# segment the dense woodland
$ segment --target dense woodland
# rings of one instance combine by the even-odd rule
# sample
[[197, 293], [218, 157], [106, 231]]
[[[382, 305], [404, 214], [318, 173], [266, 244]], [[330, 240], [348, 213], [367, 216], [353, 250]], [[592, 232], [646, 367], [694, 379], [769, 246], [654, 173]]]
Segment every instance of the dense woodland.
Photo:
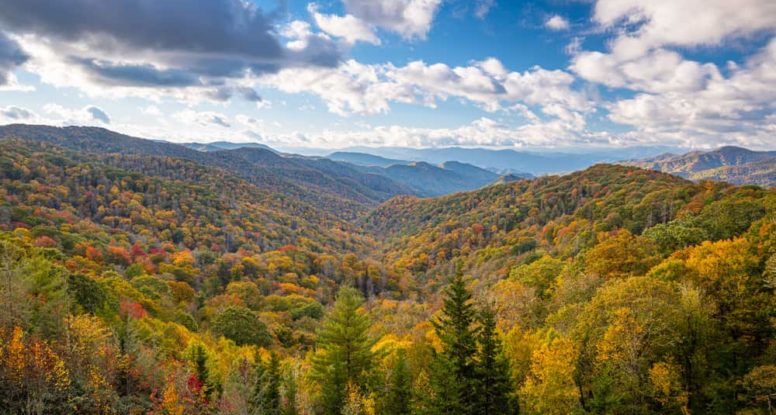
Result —
[[772, 414], [776, 400], [776, 190], [711, 182], [695, 183], [665, 174], [625, 166], [598, 165], [574, 174], [517, 181], [438, 198], [395, 197], [381, 203], [316, 186], [312, 197], [261, 185], [262, 175], [241, 174], [188, 156], [134, 150], [135, 141], [121, 153], [89, 139], [31, 139], [21, 135], [0, 141], [0, 414], [425, 414]]

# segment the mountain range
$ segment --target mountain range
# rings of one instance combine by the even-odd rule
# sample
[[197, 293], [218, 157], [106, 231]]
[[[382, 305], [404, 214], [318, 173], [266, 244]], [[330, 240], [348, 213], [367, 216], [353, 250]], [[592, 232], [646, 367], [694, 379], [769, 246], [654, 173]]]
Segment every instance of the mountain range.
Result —
[[456, 161], [473, 165], [500, 174], [533, 175], [537, 176], [546, 174], [567, 173], [585, 168], [597, 163], [610, 163], [630, 159], [638, 159], [655, 156], [671, 151], [681, 150], [673, 147], [658, 146], [654, 147], [632, 147], [617, 149], [550, 151], [521, 151], [513, 149], [493, 149], [454, 147], [430, 148], [368, 147], [355, 147], [332, 153], [325, 153], [328, 157], [359, 164], [391, 163], [421, 161], [433, 164], [438, 164], [448, 161]]
[[221, 142], [202, 144], [189, 143], [181, 145], [163, 141], [155, 141], [132, 137], [97, 127], [56, 127], [15, 124], [0, 127], [0, 138], [20, 138], [51, 143], [73, 150], [173, 157], [184, 159], [226, 170], [264, 189], [295, 196], [310, 203], [337, 206], [334, 211], [350, 217], [375, 204], [397, 195], [433, 196], [479, 188], [496, 181], [499, 175], [472, 165], [455, 162], [433, 165], [421, 162], [380, 166], [369, 166], [321, 157], [312, 157], [281, 153], [264, 145]]
[[715, 150], [706, 152], [695, 151], [684, 154], [666, 154], [640, 160], [632, 160], [622, 163], [629, 165], [668, 173], [693, 180], [711, 180], [724, 181], [735, 184], [754, 184], [769, 187], [776, 187], [776, 151], [754, 151], [739, 147], [731, 146], [726, 146]]

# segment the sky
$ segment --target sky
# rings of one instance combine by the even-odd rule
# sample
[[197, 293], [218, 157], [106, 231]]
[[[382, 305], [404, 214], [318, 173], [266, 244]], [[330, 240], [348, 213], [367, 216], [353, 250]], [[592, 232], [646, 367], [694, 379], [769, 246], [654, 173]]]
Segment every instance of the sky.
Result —
[[776, 149], [776, 0], [558, 0], [536, 1], [500, 0], [320, 0], [316, 2], [243, 0], [0, 0], [0, 124], [94, 125], [137, 136], [179, 142], [259, 142], [279, 148], [341, 148], [352, 146], [446, 147], [455, 146], [530, 149], [576, 149], [655, 145], [702, 149], [734, 144], [755, 149]]

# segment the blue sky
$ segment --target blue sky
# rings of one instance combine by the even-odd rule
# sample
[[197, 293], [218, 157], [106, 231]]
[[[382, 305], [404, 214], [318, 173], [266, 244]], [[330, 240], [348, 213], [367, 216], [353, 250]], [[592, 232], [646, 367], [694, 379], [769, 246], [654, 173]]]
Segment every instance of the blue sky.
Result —
[[22, 122], [61, 125], [96, 125], [139, 136], [180, 141], [257, 141], [281, 148], [341, 148], [353, 145], [422, 147], [461, 146], [539, 149], [592, 148], [652, 145], [703, 148], [731, 144], [760, 149], [776, 149], [776, 3], [771, 0], [606, 0], [584, 1], [429, 0], [322, 0], [314, 3], [235, 0], [35, 0], [0, 0], [0, 123]]

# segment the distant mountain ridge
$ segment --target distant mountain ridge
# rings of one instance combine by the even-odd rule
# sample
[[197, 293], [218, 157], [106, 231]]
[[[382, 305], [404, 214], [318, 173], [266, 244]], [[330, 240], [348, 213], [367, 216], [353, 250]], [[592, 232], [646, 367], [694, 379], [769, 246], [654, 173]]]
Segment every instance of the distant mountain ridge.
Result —
[[474, 166], [453, 162], [440, 166], [408, 164], [397, 168], [361, 165], [319, 157], [311, 157], [282, 153], [258, 143], [244, 143], [216, 142], [204, 144], [191, 143], [181, 144], [132, 137], [98, 127], [58, 127], [35, 125], [12, 124], [0, 127], [0, 139], [19, 139], [50, 143], [67, 149], [100, 154], [120, 153], [146, 156], [179, 158], [222, 169], [248, 181], [257, 186], [275, 192], [293, 195], [304, 202], [328, 207], [346, 217], [352, 217], [385, 200], [398, 195], [433, 196], [481, 188], [495, 181], [499, 175]]
[[326, 157], [332, 160], [341, 161], [363, 166], [367, 166], [388, 167], [395, 164], [409, 164], [410, 162], [405, 160], [391, 159], [371, 154], [356, 152], [346, 152], [335, 152], [330, 154]]
[[395, 159], [390, 159], [366, 153], [352, 152], [336, 152], [327, 156], [328, 159], [346, 162], [360, 166], [366, 171], [385, 175], [412, 188], [417, 195], [426, 196], [437, 196], [467, 190], [474, 190], [497, 181], [501, 175], [497, 173], [466, 163], [455, 161], [446, 161], [438, 164], [434, 164], [422, 161], [411, 161]]
[[243, 148], [259, 148], [278, 153], [276, 150], [264, 144], [258, 143], [240, 143], [224, 141], [215, 141], [217, 142], [203, 143], [198, 143], [194, 142], [180, 144], [191, 149], [204, 152], [208, 152], [226, 150], [231, 150]]
[[558, 173], [567, 173], [586, 168], [599, 163], [610, 163], [653, 156], [678, 149], [671, 147], [634, 147], [619, 149], [602, 149], [590, 151], [545, 152], [508, 149], [496, 149], [453, 147], [435, 148], [354, 147], [328, 155], [330, 157], [345, 158], [356, 164], [364, 163], [367, 159], [371, 166], [381, 159], [395, 161], [422, 161], [432, 164], [438, 164], [451, 160], [469, 164], [491, 171], [500, 175], [511, 174], [522, 176], [529, 174], [537, 176]]
[[769, 187], [776, 187], [776, 151], [755, 151], [733, 146], [726, 146], [707, 152], [695, 151], [684, 154], [667, 154], [640, 160], [631, 160], [621, 163], [628, 165], [664, 172], [693, 180], [715, 180], [724, 181], [734, 184], [754, 184]]
[[13, 124], [0, 127], [0, 139], [20, 139], [50, 143], [67, 149], [100, 154], [114, 153], [162, 157], [172, 157], [196, 162], [206, 166], [219, 168], [246, 180], [259, 187], [281, 194], [290, 195], [314, 206], [324, 206], [344, 218], [351, 218], [372, 206], [395, 195], [412, 194], [412, 190], [388, 178], [366, 175], [345, 163], [335, 166], [299, 157], [289, 157], [261, 148], [240, 148], [232, 150], [206, 151], [193, 150], [182, 145], [133, 137], [96, 127], [57, 127], [34, 125]]

